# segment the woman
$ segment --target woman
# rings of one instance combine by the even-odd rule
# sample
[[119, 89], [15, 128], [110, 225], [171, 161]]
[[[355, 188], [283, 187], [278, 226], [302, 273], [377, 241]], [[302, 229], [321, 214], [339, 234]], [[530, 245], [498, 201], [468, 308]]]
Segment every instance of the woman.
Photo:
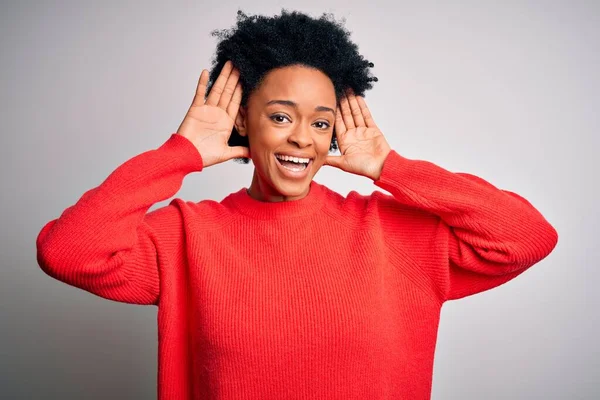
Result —
[[[392, 150], [373, 119], [363, 95], [375, 79], [368, 74], [373, 65], [359, 55], [346, 30], [326, 16], [315, 19], [299, 13], [284, 13], [274, 17], [249, 17], [239, 12], [236, 28], [222, 33], [212, 72], [202, 71], [194, 100], [181, 125], [159, 148], [139, 154], [118, 167], [101, 185], [83, 194], [79, 201], [43, 227], [37, 239], [39, 265], [50, 276], [116, 302], [158, 305], [159, 353], [158, 392], [160, 399], [220, 398], [273, 399], [307, 398], [340, 399], [426, 399], [430, 397], [437, 330], [442, 303], [488, 290], [509, 281], [548, 255], [557, 243], [557, 232], [526, 199], [467, 173], [453, 173], [427, 161], [408, 159]], [[149, 207], [176, 194], [186, 175], [232, 159], [251, 159], [255, 168], [251, 184], [219, 202], [172, 200], [169, 205], [148, 213]], [[369, 197], [353, 192], [345, 197], [312, 180], [323, 164], [369, 178], [392, 195], [375, 190]], [[329, 151], [339, 147], [341, 156], [331, 156]]]

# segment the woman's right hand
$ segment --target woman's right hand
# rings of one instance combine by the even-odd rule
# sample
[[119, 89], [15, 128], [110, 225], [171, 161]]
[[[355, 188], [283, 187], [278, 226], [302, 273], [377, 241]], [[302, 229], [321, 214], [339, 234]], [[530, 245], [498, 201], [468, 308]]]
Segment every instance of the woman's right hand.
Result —
[[193, 102], [177, 132], [192, 142], [199, 151], [203, 161], [203, 168], [235, 158], [249, 157], [249, 148], [241, 146], [231, 147], [228, 142], [239, 108], [242, 96], [242, 89], [239, 80], [239, 70], [233, 67], [232, 61], [226, 61], [206, 100], [205, 96], [209, 75], [207, 70], [202, 70]]

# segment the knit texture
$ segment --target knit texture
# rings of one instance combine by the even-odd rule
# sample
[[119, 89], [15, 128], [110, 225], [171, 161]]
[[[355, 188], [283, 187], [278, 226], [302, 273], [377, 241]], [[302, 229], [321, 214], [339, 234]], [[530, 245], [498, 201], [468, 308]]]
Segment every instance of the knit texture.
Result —
[[244, 187], [219, 202], [208, 200], [193, 202], [175, 198], [168, 205], [148, 213], [150, 207], [177, 194], [187, 174], [203, 170], [201, 155], [188, 139], [173, 133], [160, 147], [135, 156], [118, 167], [100, 185], [84, 193], [77, 203], [43, 226], [36, 240], [38, 264], [49, 276], [113, 301], [158, 306], [158, 399], [430, 399], [438, 321], [443, 303], [488, 290], [511, 280], [547, 256], [557, 244], [558, 233], [527, 200], [471, 174], [450, 172], [428, 161], [407, 159], [393, 150], [386, 159], [380, 179], [373, 183], [391, 194], [376, 190], [369, 196], [351, 192], [345, 197], [314, 181], [307, 196], [300, 200], [275, 203], [260, 202], [250, 197]]

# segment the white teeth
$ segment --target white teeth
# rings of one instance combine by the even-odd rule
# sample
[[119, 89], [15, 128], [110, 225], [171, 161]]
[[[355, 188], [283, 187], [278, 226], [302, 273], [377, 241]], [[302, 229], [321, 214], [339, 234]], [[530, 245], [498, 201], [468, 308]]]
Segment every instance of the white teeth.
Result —
[[308, 158], [303, 158], [293, 157], [285, 155], [276, 155], [276, 159], [277, 158], [284, 161], [290, 161], [296, 163], [302, 163], [306, 164], [310, 162], [310, 159]]

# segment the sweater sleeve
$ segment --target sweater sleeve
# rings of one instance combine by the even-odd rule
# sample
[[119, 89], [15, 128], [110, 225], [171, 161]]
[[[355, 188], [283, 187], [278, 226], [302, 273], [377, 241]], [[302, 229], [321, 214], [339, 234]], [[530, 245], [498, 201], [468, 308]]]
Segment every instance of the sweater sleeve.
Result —
[[181, 215], [174, 204], [146, 213], [153, 204], [175, 195], [180, 188], [186, 174], [203, 169], [201, 155], [190, 140], [174, 132], [159, 148], [142, 153], [125, 162], [116, 169], [98, 186], [84, 193], [76, 203], [63, 211], [59, 218], [47, 222], [38, 234], [36, 242], [38, 264], [45, 273], [61, 281], [111, 300], [135, 304], [158, 304], [159, 294], [159, 263], [169, 261], [169, 253], [180, 247], [182, 226]]
[[[483, 179], [468, 173], [453, 173], [428, 161], [407, 159], [393, 150], [385, 160], [381, 175], [375, 184], [392, 194], [394, 200], [383, 207], [389, 209], [415, 209], [426, 217], [417, 222], [406, 235], [425, 234], [405, 240], [415, 243], [412, 248], [417, 252], [426, 255], [416, 256], [419, 266], [433, 283], [441, 301], [457, 299], [488, 290], [512, 279], [547, 256], [557, 244], [558, 235], [555, 229], [526, 199], [515, 193], [499, 189]], [[394, 210], [386, 228], [392, 236], [402, 229], [393, 219]]]

